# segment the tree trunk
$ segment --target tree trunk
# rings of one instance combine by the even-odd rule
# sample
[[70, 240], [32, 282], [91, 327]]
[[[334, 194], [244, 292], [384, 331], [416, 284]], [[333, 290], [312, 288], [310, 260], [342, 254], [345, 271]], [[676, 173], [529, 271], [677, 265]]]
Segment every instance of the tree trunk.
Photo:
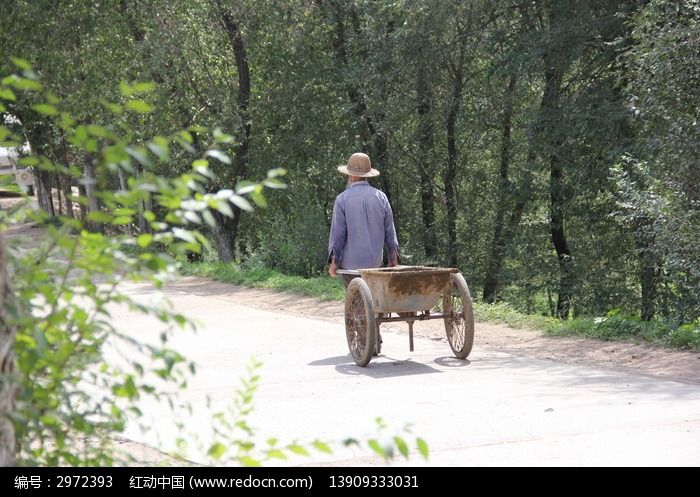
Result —
[[[72, 207], [72, 202], [70, 198], [72, 194], [71, 187], [72, 183], [72, 179], [71, 175], [58, 172], [56, 173], [59, 202], [59, 211], [65, 211], [65, 215], [70, 218], [74, 218], [74, 215]], [[68, 148], [64, 137], [62, 138], [59, 150], [60, 155], [60, 159], [63, 165], [67, 167], [70, 161], [69, 157]], [[63, 204], [61, 201], [61, 196], [63, 199]]]
[[[32, 151], [32, 155], [38, 157], [42, 155], [46, 155], [46, 144], [49, 143], [49, 130], [45, 125], [34, 122], [31, 113], [27, 115], [18, 112], [18, 117], [24, 125], [25, 132]], [[34, 168], [34, 185], [37, 201], [40, 208], [46, 211], [49, 215], [54, 216], [55, 212], [52, 196], [52, 176], [51, 172], [42, 170], [38, 168]]]
[[[99, 211], [99, 204], [96, 193], [97, 189], [96, 169], [92, 158], [89, 154], [85, 156], [84, 169], [84, 183], [87, 200], [87, 212], [90, 213]], [[92, 230], [98, 231], [102, 231], [102, 224], [93, 222], [88, 223]]]
[[[88, 213], [87, 208], [82, 201], [79, 205], [80, 213], [80, 220], [84, 222], [86, 221], [87, 213]], [[86, 192], [85, 187], [82, 183], [78, 183], [78, 192], [80, 197], [86, 197]]]
[[449, 60], [448, 64], [452, 78], [452, 91], [450, 96], [448, 113], [446, 123], [447, 146], [448, 158], [443, 178], [444, 183], [447, 229], [447, 239], [446, 258], [448, 266], [457, 267], [458, 262], [457, 249], [457, 231], [456, 227], [457, 211], [457, 204], [455, 183], [456, 179], [458, 157], [457, 142], [457, 132], [456, 128], [465, 82], [466, 45], [469, 39], [467, 27], [459, 23], [455, 41], [456, 56], [454, 60]]
[[65, 203], [66, 215], [70, 218], [76, 218], [73, 211], [72, 190], [72, 184], [73, 178], [69, 175], [64, 175], [61, 180], [61, 184], [63, 191], [63, 195]]
[[46, 211], [49, 215], [54, 216], [55, 212], [51, 194], [52, 186], [52, 180], [50, 172], [34, 169], [34, 180], [37, 200], [40, 208]]
[[57, 199], [56, 203], [58, 210], [58, 215], [64, 215], [63, 192], [63, 187], [60, 173], [56, 173], [55, 177], [56, 183], [56, 189]]
[[119, 167], [118, 174], [118, 181], [119, 179], [120, 188], [123, 192], [127, 190], [127, 184], [126, 177], [124, 171], [120, 168]]
[[392, 199], [391, 183], [389, 177], [389, 164], [388, 143], [385, 131], [373, 128], [372, 126], [372, 138], [373, 146], [369, 154], [375, 167], [379, 168], [382, 172], [379, 178], [382, 186], [382, 189], [391, 203]]
[[[551, 143], [552, 151], [549, 158], [550, 168], [550, 182], [549, 186], [550, 200], [550, 233], [559, 263], [559, 289], [557, 303], [557, 316], [561, 319], [568, 319], [570, 311], [573, 288], [573, 277], [572, 258], [565, 231], [564, 220], [564, 186], [562, 162], [558, 150], [562, 142], [555, 131], [555, 136]], [[545, 96], [549, 91], [548, 106], [550, 110], [557, 109], [559, 102], [559, 91], [562, 78], [561, 72], [552, 72], [548, 71], [546, 75]]]
[[640, 256], [641, 261], [641, 288], [642, 292], [641, 299], [641, 319], [648, 322], [654, 318], [656, 309], [655, 305], [657, 289], [658, 272], [653, 254], [642, 252]]
[[641, 299], [641, 303], [640, 312], [642, 320], [649, 321], [654, 318], [656, 310], [656, 302], [659, 267], [658, 259], [654, 246], [656, 241], [654, 233], [653, 219], [645, 217], [640, 220], [636, 230], [636, 248], [639, 255], [640, 269]]
[[484, 300], [489, 303], [494, 302], [499, 285], [499, 276], [505, 257], [508, 240], [505, 236], [505, 231], [504, 227], [506, 210], [511, 203], [512, 194], [509, 176], [512, 142], [511, 136], [514, 96], [517, 80], [517, 73], [513, 70], [510, 76], [508, 84], [504, 94], [504, 105], [502, 127], [502, 136], [499, 178], [499, 188], [494, 225], [494, 232], [487, 269], [483, 293]]
[[144, 201], [138, 201], [138, 216], [137, 214], [138, 231], [140, 233], [149, 233], [149, 226], [147, 221], [144, 215], [146, 209]]
[[431, 156], [434, 142], [432, 125], [430, 117], [432, 106], [432, 91], [429, 77], [422, 68], [418, 68], [417, 83], [419, 126], [419, 151], [418, 164], [421, 192], [421, 200], [423, 227], [423, 245], [426, 258], [433, 260], [437, 254], [437, 242], [435, 230], [435, 214], [432, 173], [433, 169]]
[[15, 328], [9, 324], [7, 317], [13, 300], [11, 284], [7, 270], [4, 242], [0, 234], [0, 467], [15, 466], [16, 439], [10, 415], [14, 412], [17, 387], [14, 376], [15, 372], [13, 350], [15, 338]]
[[[237, 102], [240, 119], [240, 126], [238, 132], [238, 144], [233, 162], [233, 168], [230, 187], [234, 187], [237, 182], [247, 177], [248, 171], [251, 133], [250, 105], [251, 89], [250, 73], [246, 49], [241, 30], [235, 20], [231, 11], [223, 7], [220, 0], [215, 0], [225, 30], [234, 53], [238, 77], [238, 87]], [[238, 207], [232, 205], [233, 217], [225, 220], [221, 219], [218, 224], [219, 228], [215, 233], [218, 243], [220, 260], [225, 263], [233, 260], [235, 252], [235, 244], [240, 222], [241, 212]]]
[[446, 255], [448, 266], [456, 267], [458, 263], [456, 240], [456, 225], [457, 207], [455, 185], [458, 155], [456, 144], [456, 122], [459, 110], [462, 94], [464, 82], [460, 66], [458, 73], [455, 76], [452, 95], [451, 105], [448, 114], [446, 125], [448, 160], [444, 175], [444, 186], [446, 207], [447, 229], [447, 233], [448, 237]]
[[95, 212], [99, 210], [98, 200], [96, 194], [96, 172], [92, 157], [88, 156], [85, 158], [84, 179], [85, 188], [88, 204], [88, 212]]
[[449, 116], [447, 124], [448, 148], [448, 161], [444, 176], [444, 184], [446, 208], [447, 226], [448, 241], [446, 254], [447, 256], [447, 264], [453, 267], [457, 267], [456, 230], [456, 216], [457, 210], [455, 194], [454, 182], [456, 175], [456, 167], [457, 157], [455, 137], [455, 117]]
[[[565, 231], [564, 207], [565, 201], [563, 171], [563, 166], [560, 154], [560, 148], [564, 142], [561, 129], [561, 87], [567, 60], [563, 48], [556, 46], [551, 46], [544, 51], [543, 56], [545, 82], [542, 103], [543, 132], [548, 151], [548, 159], [550, 167], [550, 182], [549, 186], [550, 202], [550, 233], [559, 263], [559, 288], [556, 314], [561, 319], [568, 319], [570, 312], [573, 293], [573, 262]], [[561, 6], [553, 5], [549, 10], [550, 33], [554, 33], [561, 28], [562, 18], [566, 14]]]
[[[137, 206], [137, 217], [138, 233], [151, 233], [152, 231], [149, 223], [146, 219], [144, 213], [152, 210], [152, 201], [151, 194], [147, 191], [145, 200], [139, 200]], [[143, 166], [137, 163], [134, 170], [137, 179], [142, 178], [144, 169]], [[120, 188], [125, 189], [127, 183], [123, 173], [120, 168], [119, 172]]]
[[217, 222], [217, 226], [213, 233], [217, 243], [219, 261], [225, 263], [234, 261], [235, 257], [235, 242], [240, 221], [241, 209], [235, 208], [233, 217], [228, 217], [218, 212], [214, 212], [214, 216]]

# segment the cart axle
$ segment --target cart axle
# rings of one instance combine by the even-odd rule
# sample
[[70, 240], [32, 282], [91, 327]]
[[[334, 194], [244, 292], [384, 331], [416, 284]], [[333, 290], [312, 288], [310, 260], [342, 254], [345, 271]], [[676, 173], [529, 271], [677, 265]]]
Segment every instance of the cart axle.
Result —
[[433, 314], [429, 312], [413, 316], [409, 316], [385, 317], [377, 317], [376, 320], [377, 323], [391, 322], [411, 322], [427, 320], [436, 319], [444, 319], [453, 317], [453, 313], [447, 313]]

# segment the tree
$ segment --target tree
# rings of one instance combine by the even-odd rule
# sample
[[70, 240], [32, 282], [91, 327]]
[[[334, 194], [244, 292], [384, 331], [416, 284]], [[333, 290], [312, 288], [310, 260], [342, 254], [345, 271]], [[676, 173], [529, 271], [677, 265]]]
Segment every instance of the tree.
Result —
[[[224, 6], [221, 0], [214, 0], [218, 16], [227, 36], [234, 57], [238, 81], [237, 96], [237, 112], [240, 123], [236, 139], [235, 159], [231, 165], [232, 172], [224, 176], [226, 183], [231, 184], [246, 178], [248, 173], [249, 153], [251, 137], [251, 118], [250, 114], [251, 80], [247, 53], [239, 21], [237, 21], [231, 9]], [[241, 211], [240, 207], [233, 205], [233, 217], [217, 216], [218, 225], [216, 232], [219, 251], [219, 259], [223, 262], [233, 261], [236, 239], [240, 222]]]
[[630, 226], [636, 240], [636, 250], [640, 260], [640, 280], [642, 288], [641, 315], [649, 320], [657, 310], [679, 322], [690, 322], [698, 318], [700, 305], [700, 261], [697, 248], [700, 230], [700, 174], [697, 162], [700, 131], [697, 126], [700, 103], [697, 92], [699, 35], [700, 22], [699, 3], [695, 0], [672, 3], [651, 1], [631, 20], [632, 40], [625, 58], [628, 95], [633, 112], [635, 131], [641, 135], [637, 145], [621, 165], [625, 188], [620, 189], [626, 212], [636, 220]]

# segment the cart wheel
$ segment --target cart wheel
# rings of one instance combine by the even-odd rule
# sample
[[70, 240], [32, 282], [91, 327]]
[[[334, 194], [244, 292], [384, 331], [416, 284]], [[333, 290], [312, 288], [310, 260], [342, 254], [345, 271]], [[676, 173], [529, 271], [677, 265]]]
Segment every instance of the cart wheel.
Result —
[[357, 365], [363, 367], [369, 363], [375, 350], [376, 324], [370, 291], [367, 283], [360, 278], [354, 278], [347, 288], [345, 300], [345, 313], [346, 335], [350, 352]]
[[457, 273], [450, 276], [451, 284], [451, 293], [443, 295], [443, 313], [452, 315], [444, 319], [445, 327], [448, 341], [456, 357], [462, 359], [466, 359], [470, 353], [472, 349], [474, 337], [474, 319], [473, 314], [472, 301], [468, 287], [464, 278], [461, 274]]

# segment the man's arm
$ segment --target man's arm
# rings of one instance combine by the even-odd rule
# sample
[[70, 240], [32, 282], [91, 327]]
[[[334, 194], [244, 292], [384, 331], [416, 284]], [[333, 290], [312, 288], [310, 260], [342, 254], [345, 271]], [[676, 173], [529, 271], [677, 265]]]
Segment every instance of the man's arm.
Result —
[[388, 265], [391, 267], [398, 265], [398, 242], [395, 228], [392, 208], [386, 196], [384, 197], [385, 203], [385, 216], [384, 220], [385, 236], [385, 242], [388, 252]]
[[336, 200], [334, 204], [331, 227], [329, 238], [328, 254], [329, 270], [329, 275], [336, 278], [337, 263], [341, 260], [347, 234], [347, 230], [344, 209], [344, 205], [339, 196]]

